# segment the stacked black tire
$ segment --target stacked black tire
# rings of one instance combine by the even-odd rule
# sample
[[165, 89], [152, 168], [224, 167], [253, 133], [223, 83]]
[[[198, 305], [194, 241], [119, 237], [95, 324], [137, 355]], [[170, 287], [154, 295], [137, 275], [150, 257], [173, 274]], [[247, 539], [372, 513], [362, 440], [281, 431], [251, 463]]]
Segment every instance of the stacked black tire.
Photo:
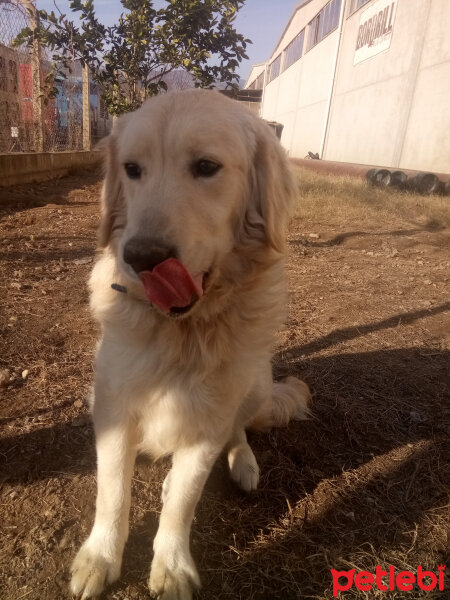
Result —
[[420, 173], [412, 177], [408, 177], [407, 174], [400, 170], [391, 171], [387, 169], [372, 169], [367, 172], [366, 177], [371, 184], [378, 187], [393, 187], [398, 189], [409, 190], [424, 195], [439, 194], [446, 195], [450, 195], [450, 181], [444, 182], [439, 179], [435, 174], [426, 172]]

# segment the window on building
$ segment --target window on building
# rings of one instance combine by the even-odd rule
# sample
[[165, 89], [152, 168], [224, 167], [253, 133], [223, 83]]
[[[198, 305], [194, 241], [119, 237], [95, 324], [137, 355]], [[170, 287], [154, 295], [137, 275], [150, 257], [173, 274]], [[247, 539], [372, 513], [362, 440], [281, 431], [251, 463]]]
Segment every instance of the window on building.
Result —
[[0, 103], [1, 110], [0, 111], [0, 116], [1, 114], [5, 123], [8, 123], [9, 119], [9, 103], [6, 101], [4, 101]]
[[351, 10], [351, 12], [353, 12], [360, 8], [362, 6], [369, 2], [371, 0], [353, 0]]
[[338, 27], [341, 5], [341, 0], [330, 0], [308, 25], [308, 30], [307, 51], [314, 47], [316, 45], [330, 33]]
[[284, 53], [283, 70], [287, 69], [293, 64], [302, 56], [304, 40], [305, 30], [303, 29], [290, 43], [285, 49]]
[[19, 104], [16, 102], [12, 103], [11, 102], [10, 111], [10, 121], [13, 126], [17, 126], [19, 123], [19, 114], [20, 116], [19, 109]]
[[18, 92], [18, 80], [17, 63], [13, 60], [10, 59], [8, 62], [9, 72], [9, 92], [11, 92], [17, 94]]
[[6, 91], [7, 89], [6, 67], [6, 64], [4, 58], [0, 56], [0, 90]]
[[272, 62], [269, 66], [269, 70], [268, 81], [269, 83], [275, 79], [279, 75], [281, 66], [281, 54], [279, 54]]
[[259, 90], [263, 89], [264, 85], [264, 71], [257, 77], [256, 82], [255, 89]]
[[264, 83], [264, 70], [258, 77], [254, 79], [250, 85], [249, 84], [248, 89], [260, 90], [263, 89]]

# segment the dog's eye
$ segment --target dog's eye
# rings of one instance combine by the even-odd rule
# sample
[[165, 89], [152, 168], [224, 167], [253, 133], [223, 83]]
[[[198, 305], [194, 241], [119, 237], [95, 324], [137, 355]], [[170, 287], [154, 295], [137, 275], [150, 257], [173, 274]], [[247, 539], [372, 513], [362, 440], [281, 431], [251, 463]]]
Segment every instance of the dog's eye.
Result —
[[141, 168], [135, 163], [125, 163], [124, 167], [127, 175], [130, 179], [139, 179], [141, 176]]
[[221, 165], [213, 161], [205, 159], [200, 159], [193, 164], [192, 170], [195, 177], [211, 177], [217, 173], [221, 169]]

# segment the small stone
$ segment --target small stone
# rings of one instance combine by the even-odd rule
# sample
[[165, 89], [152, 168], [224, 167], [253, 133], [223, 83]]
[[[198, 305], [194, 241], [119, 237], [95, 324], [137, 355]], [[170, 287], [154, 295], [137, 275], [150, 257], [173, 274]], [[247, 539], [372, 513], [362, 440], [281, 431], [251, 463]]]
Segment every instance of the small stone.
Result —
[[62, 537], [60, 540], [58, 545], [62, 551], [63, 550], [68, 546], [70, 542], [70, 533], [66, 531], [66, 532]]
[[79, 259], [75, 259], [73, 262], [77, 265], [81, 265], [88, 264], [92, 262], [92, 258], [83, 258]]
[[309, 236], [310, 238], [319, 239], [320, 237], [320, 235], [315, 233], [310, 233]]
[[82, 408], [83, 406], [83, 402], [80, 400], [76, 400], [73, 405], [74, 407], [78, 408]]
[[418, 423], [424, 422], [426, 420], [424, 416], [421, 414], [415, 411], [411, 411], [409, 414], [411, 421]]
[[0, 387], [6, 387], [10, 382], [10, 374], [8, 369], [1, 369], [0, 372]]
[[367, 251], [366, 255], [367, 254], [369, 256], [374, 256], [374, 252], [372, 251]]
[[77, 417], [72, 421], [71, 425], [74, 427], [81, 427], [86, 426], [89, 422], [90, 420], [89, 415], [85, 414]]
[[432, 283], [432, 281], [428, 279], [427, 279], [422, 282], [426, 285], [431, 285]]
[[22, 378], [22, 379], [26, 379], [27, 378], [29, 374], [29, 370], [28, 369], [24, 369], [26, 370], [23, 370], [21, 374]]
[[22, 286], [22, 284], [18, 282], [11, 282], [9, 287], [20, 290]]

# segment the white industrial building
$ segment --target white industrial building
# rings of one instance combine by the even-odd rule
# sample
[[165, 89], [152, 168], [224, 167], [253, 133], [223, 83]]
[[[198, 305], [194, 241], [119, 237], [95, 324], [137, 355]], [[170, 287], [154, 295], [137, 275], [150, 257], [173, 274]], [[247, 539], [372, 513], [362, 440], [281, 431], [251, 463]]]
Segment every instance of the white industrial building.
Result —
[[276, 121], [284, 125], [281, 141], [292, 157], [303, 158], [310, 151], [328, 160], [450, 173], [450, 0], [310, 0], [306, 0], [296, 7], [268, 63], [255, 64], [245, 87], [263, 90], [260, 116], [269, 121]]

